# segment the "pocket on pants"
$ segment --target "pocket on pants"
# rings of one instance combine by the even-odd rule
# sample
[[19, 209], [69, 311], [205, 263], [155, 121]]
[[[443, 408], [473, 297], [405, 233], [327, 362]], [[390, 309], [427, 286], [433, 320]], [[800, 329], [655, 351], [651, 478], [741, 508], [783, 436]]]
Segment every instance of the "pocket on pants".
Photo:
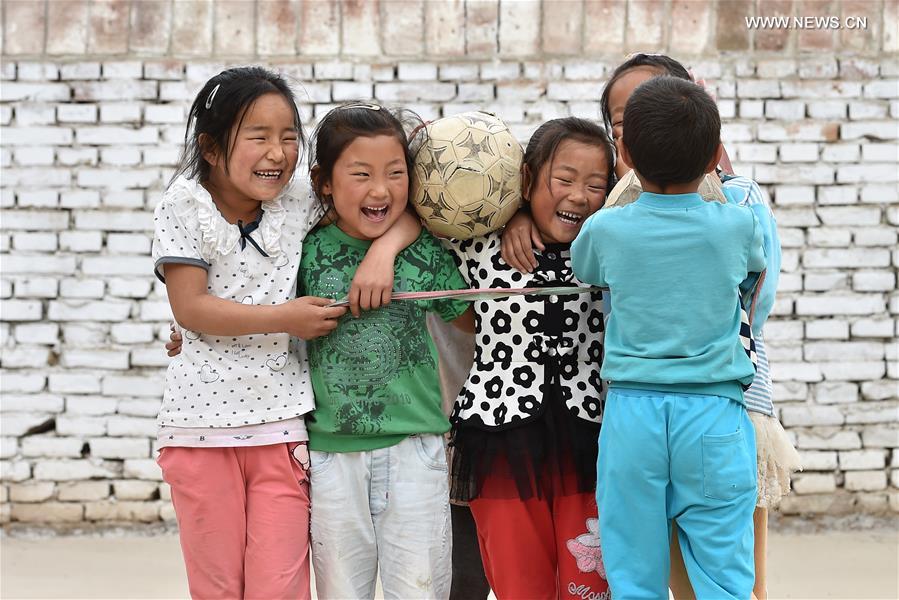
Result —
[[430, 469], [444, 472], [448, 472], [444, 442], [443, 437], [439, 435], [419, 435], [411, 436], [419, 456], [425, 466]]
[[755, 456], [750, 456], [742, 429], [732, 433], [717, 435], [706, 434], [702, 436], [702, 460], [704, 496], [708, 498], [729, 501], [755, 490], [757, 476], [756, 473]]
[[334, 461], [335, 453], [329, 452], [310, 450], [309, 453], [309, 461], [310, 465], [308, 471], [313, 476], [320, 475], [326, 472]]
[[310, 460], [308, 446], [307, 442], [293, 442], [287, 444], [287, 450], [292, 468], [298, 469], [297, 480], [298, 484], [302, 484], [309, 480], [309, 468]]

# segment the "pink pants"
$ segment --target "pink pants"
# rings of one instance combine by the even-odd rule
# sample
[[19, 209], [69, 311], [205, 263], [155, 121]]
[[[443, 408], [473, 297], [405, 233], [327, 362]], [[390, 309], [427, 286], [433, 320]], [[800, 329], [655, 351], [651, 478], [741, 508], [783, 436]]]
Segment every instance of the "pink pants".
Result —
[[191, 596], [195, 599], [310, 599], [309, 525], [310, 505], [307, 472], [293, 457], [290, 450], [297, 444], [277, 444], [265, 446], [229, 448], [204, 448], [170, 447], [162, 449], [158, 460], [165, 481], [169, 483], [178, 523]]

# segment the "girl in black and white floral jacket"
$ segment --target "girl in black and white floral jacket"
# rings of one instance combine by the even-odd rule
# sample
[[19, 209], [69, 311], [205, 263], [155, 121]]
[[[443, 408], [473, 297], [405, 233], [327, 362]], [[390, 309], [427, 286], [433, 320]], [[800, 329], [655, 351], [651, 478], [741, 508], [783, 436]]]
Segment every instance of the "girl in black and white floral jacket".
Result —
[[[597, 440], [602, 414], [603, 384], [600, 378], [603, 327], [602, 294], [597, 291], [583, 294], [511, 297], [504, 300], [474, 303], [477, 333], [474, 365], [453, 407], [453, 498], [469, 501], [475, 519], [487, 576], [498, 598], [516, 598], [604, 597], [608, 593], [600, 555], [594, 494]], [[502, 260], [500, 233], [451, 244], [465, 281], [473, 288], [553, 287], [579, 285], [571, 270], [569, 247], [586, 218], [601, 207], [613, 180], [613, 148], [606, 133], [594, 123], [574, 117], [545, 122], [532, 136], [525, 153], [522, 188], [535, 224], [547, 242], [532, 273], [521, 273]]]

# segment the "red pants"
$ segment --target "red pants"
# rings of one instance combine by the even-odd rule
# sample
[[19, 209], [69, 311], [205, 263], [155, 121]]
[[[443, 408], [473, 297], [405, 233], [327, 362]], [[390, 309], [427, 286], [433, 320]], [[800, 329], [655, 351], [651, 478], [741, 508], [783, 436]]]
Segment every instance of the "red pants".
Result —
[[162, 449], [158, 461], [162, 469], [164, 480], [171, 485], [172, 498], [179, 526], [181, 544], [187, 572], [191, 597], [195, 599], [310, 599], [309, 526], [309, 490], [306, 472], [291, 455], [287, 443], [265, 446], [230, 448], [203, 448], [169, 447]]
[[492, 589], [499, 600], [552, 600], [562, 598], [577, 598], [581, 600], [607, 600], [611, 597], [602, 564], [599, 543], [597, 509], [593, 492], [562, 495], [561, 477], [554, 477], [553, 493], [525, 500], [518, 500], [515, 485], [508, 477], [487, 478], [483, 484], [481, 495], [469, 503], [475, 520], [486, 574]]

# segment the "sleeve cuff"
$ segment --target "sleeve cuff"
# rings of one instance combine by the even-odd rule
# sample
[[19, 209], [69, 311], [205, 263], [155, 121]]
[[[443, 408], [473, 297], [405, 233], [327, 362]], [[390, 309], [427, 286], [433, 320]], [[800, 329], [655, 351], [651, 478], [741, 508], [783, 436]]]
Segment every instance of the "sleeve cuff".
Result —
[[184, 257], [168, 256], [158, 258], [154, 265], [154, 273], [159, 280], [163, 283], [166, 282], [161, 267], [166, 264], [184, 264], [199, 267], [207, 271], [209, 270], [210, 266], [205, 260]]

